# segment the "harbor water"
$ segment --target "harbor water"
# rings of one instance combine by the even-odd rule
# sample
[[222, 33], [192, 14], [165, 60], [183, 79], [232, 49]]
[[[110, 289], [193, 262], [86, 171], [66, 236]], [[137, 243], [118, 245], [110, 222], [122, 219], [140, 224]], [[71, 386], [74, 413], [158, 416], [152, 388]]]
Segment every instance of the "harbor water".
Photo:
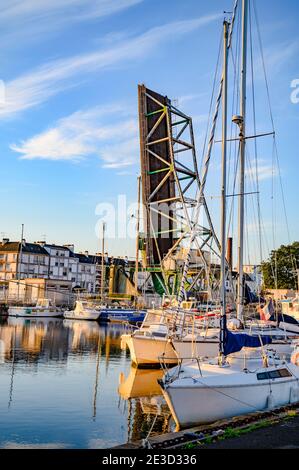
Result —
[[151, 370], [138, 370], [131, 367], [129, 353], [120, 349], [121, 334], [127, 331], [123, 325], [111, 324], [103, 326], [95, 322], [55, 319], [26, 319], [9, 317], [0, 321], [0, 448], [106, 448], [146, 437], [152, 427], [152, 433], [166, 432], [172, 425], [171, 415], [161, 395], [157, 381], [161, 376], [161, 371]]

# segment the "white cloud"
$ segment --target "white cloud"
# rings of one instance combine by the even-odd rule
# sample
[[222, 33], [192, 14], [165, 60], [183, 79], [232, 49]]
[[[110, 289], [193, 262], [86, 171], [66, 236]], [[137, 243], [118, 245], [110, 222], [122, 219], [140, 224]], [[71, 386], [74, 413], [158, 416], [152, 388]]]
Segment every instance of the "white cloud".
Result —
[[68, 12], [69, 17], [68, 19], [74, 18], [91, 17], [102, 17], [137, 4], [142, 2], [144, 0], [62, 0], [41, 0], [15, 0], [10, 2], [5, 6], [1, 5], [0, 17], [0, 21], [16, 19], [19, 18], [23, 20], [27, 17], [29, 20], [44, 19]]
[[2, 39], [26, 37], [26, 39], [35, 38], [48, 32], [71, 26], [74, 23], [93, 20], [109, 16], [141, 3], [144, 0], [16, 0], [12, 0], [5, 5], [1, 5], [0, 16], [0, 22], [2, 35]]
[[206, 91], [201, 93], [194, 93], [186, 95], [179, 96], [177, 99], [179, 107], [185, 105], [187, 102], [188, 104], [191, 103], [195, 102], [198, 104], [197, 102], [203, 99], [206, 99], [207, 95]]
[[98, 107], [83, 111], [79, 111], [58, 121], [55, 126], [18, 144], [12, 144], [10, 148], [21, 155], [21, 159], [31, 160], [36, 159], [69, 161], [76, 162], [92, 156], [97, 156], [102, 160], [104, 168], [114, 169], [127, 167], [136, 163], [138, 154], [138, 131], [137, 120], [133, 112], [128, 106], [117, 105]]
[[273, 71], [277, 72], [291, 59], [298, 54], [299, 48], [299, 42], [296, 38], [296, 40], [284, 42], [274, 47], [273, 46], [266, 51], [266, 66], [269, 67]]
[[100, 70], [104, 70], [110, 67], [114, 67], [134, 60], [143, 58], [163, 41], [177, 38], [182, 35], [189, 33], [219, 18], [219, 15], [210, 15], [190, 20], [180, 21], [153, 28], [146, 32], [138, 36], [119, 43], [115, 46], [108, 47], [95, 52], [83, 54], [64, 59], [61, 59], [49, 62], [11, 81], [6, 83], [5, 98], [5, 103], [0, 109], [0, 117], [7, 117], [38, 105], [44, 102], [53, 96], [71, 86], [74, 86], [88, 74]]
[[[264, 56], [266, 72], [269, 77], [279, 73], [288, 62], [294, 57], [298, 55], [299, 49], [299, 42], [297, 39], [290, 41], [286, 41], [272, 45], [264, 49]], [[255, 78], [264, 79], [264, 75], [262, 59], [259, 51], [257, 58], [255, 62]]]
[[[257, 165], [258, 178], [260, 182], [261, 181], [269, 179], [278, 175], [278, 171], [276, 166], [274, 164], [274, 167], [262, 159], [259, 159]], [[247, 169], [246, 172], [246, 177], [254, 181], [256, 181], [256, 169], [254, 164], [252, 167]]]
[[139, 150], [139, 143], [137, 137], [137, 129], [136, 132], [136, 136], [131, 139], [122, 141], [118, 144], [110, 145], [103, 148], [101, 152], [101, 157], [104, 162], [103, 167], [113, 169], [118, 168], [122, 168], [130, 166], [137, 163], [137, 158]]

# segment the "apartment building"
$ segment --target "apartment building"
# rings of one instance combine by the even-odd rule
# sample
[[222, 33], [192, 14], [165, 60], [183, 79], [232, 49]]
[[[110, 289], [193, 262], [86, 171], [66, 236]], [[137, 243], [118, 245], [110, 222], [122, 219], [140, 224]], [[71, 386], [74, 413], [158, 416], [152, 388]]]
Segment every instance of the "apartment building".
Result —
[[32, 278], [47, 279], [65, 281], [70, 281], [73, 288], [80, 288], [90, 292], [95, 292], [96, 286], [96, 267], [92, 259], [87, 252], [83, 253], [75, 253], [73, 245], [60, 246], [62, 245], [49, 244], [44, 241], [29, 243], [24, 240], [22, 242], [12, 242], [4, 238], [0, 244], [0, 283], [5, 286], [10, 280]]
[[34, 243], [29, 243], [24, 240], [21, 242], [12, 242], [4, 238], [0, 244], [0, 281], [8, 282], [9, 280], [31, 278], [47, 278], [48, 276], [50, 258], [48, 252], [41, 246]]
[[96, 286], [96, 267], [90, 258], [88, 252], [82, 253], [75, 253], [74, 249], [74, 245], [64, 245], [48, 244], [45, 242], [36, 242], [40, 245], [47, 251], [50, 257], [49, 268], [49, 279], [54, 279], [58, 280], [71, 281], [73, 288], [79, 288], [91, 293], [95, 292]]

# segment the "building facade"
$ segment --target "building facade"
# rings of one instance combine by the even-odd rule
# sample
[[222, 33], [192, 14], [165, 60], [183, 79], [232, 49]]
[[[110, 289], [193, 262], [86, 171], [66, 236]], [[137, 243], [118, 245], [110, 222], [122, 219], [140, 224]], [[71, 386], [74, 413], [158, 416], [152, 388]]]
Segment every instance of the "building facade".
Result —
[[52, 244], [48, 244], [44, 241], [32, 243], [28, 243], [25, 239], [21, 242], [12, 242], [4, 238], [0, 244], [0, 282], [3, 286], [8, 285], [8, 281], [20, 280], [30, 278], [47, 279], [59, 281], [67, 281], [71, 282], [72, 288], [80, 289], [92, 293], [96, 291], [96, 267], [91, 256], [86, 253], [75, 253], [73, 244], [64, 246]]
[[49, 270], [49, 255], [43, 247], [34, 243], [28, 243], [24, 240], [21, 242], [11, 242], [7, 239], [3, 239], [0, 245], [0, 281], [8, 282], [8, 281], [16, 279], [35, 278], [47, 278]]

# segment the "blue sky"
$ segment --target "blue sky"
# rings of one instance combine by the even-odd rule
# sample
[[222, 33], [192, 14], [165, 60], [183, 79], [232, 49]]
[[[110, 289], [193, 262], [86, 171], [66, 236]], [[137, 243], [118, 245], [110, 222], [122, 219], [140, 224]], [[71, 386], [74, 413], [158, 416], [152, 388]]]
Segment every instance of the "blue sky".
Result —
[[[78, 250], [98, 250], [100, 244], [95, 232], [98, 216], [95, 212], [98, 203], [115, 203], [118, 194], [126, 194], [129, 203], [136, 200], [136, 179], [139, 169], [137, 106], [137, 84], [142, 83], [176, 100], [181, 108], [194, 118], [198, 155], [201, 155], [224, 10], [232, 10], [232, 1], [176, 0], [43, 0], [8, 1], [0, 0], [1, 77], [5, 84], [5, 101], [0, 106], [1, 198], [2, 204], [0, 233], [12, 239], [20, 238], [21, 224], [25, 223], [25, 238], [32, 241], [46, 237], [48, 242], [65, 243], [74, 242]], [[291, 102], [291, 81], [299, 77], [299, 39], [298, 35], [299, 5], [297, 0], [265, 0], [257, 3], [275, 123], [282, 176], [289, 218], [291, 240], [299, 239], [299, 221], [296, 215], [297, 203], [296, 189], [298, 182], [297, 139], [299, 105]], [[260, 187], [263, 218], [266, 232], [271, 224], [272, 158], [271, 143], [259, 144]], [[259, 132], [271, 130], [261, 64], [256, 53], [256, 89]], [[279, 192], [277, 192], [277, 222], [276, 245], [289, 242]], [[108, 240], [108, 249], [115, 255], [134, 255], [134, 240]], [[206, 190], [212, 213], [218, 218], [217, 203], [218, 186], [212, 185]], [[219, 158], [217, 151], [213, 165], [215, 175], [219, 173]], [[269, 230], [268, 236], [271, 249], [271, 234]], [[279, 188], [277, 175], [275, 185]]]

